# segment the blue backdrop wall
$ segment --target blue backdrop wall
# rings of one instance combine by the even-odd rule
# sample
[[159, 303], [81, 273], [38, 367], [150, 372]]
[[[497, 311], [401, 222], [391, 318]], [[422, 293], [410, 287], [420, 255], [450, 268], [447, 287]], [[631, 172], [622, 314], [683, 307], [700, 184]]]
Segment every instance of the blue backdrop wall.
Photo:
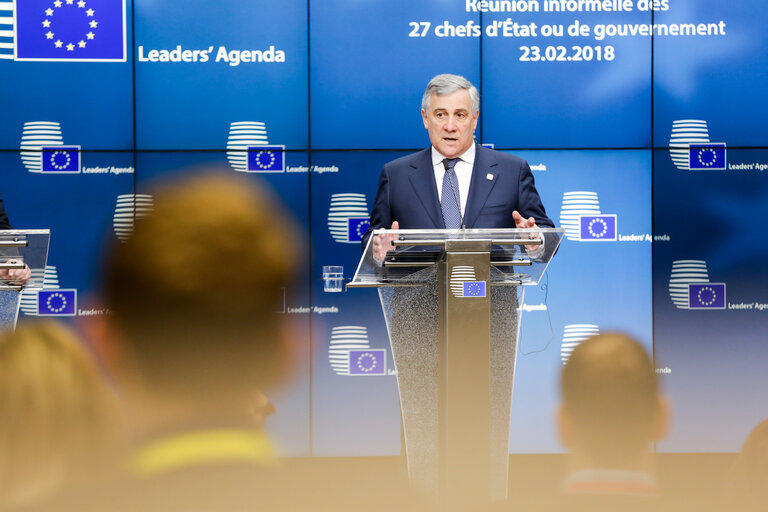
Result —
[[[658, 374], [673, 406], [673, 428], [660, 451], [736, 451], [751, 428], [768, 415], [768, 343], [768, 246], [760, 228], [768, 203], [768, 34], [768, 13], [757, 0], [622, 0], [590, 3], [567, 0], [488, 1], [470, 0], [263, 1], [77, 0], [0, 0], [0, 161], [2, 196], [15, 228], [51, 228], [49, 266], [35, 274], [46, 286], [77, 290], [77, 317], [101, 313], [95, 294], [95, 272], [104, 238], [129, 234], [132, 215], [152, 206], [145, 187], [154, 178], [198, 165], [217, 164], [223, 172], [245, 173], [274, 187], [305, 230], [308, 261], [299, 287], [287, 291], [283, 314], [293, 315], [301, 355], [297, 380], [274, 396], [277, 413], [269, 425], [283, 455], [390, 455], [400, 453], [400, 426], [394, 367], [378, 376], [354, 377], [329, 363], [329, 349], [343, 332], [354, 332], [360, 345], [389, 350], [386, 330], [375, 291], [323, 292], [322, 265], [341, 265], [350, 279], [361, 252], [355, 232], [335, 228], [329, 220], [369, 214], [382, 164], [429, 144], [419, 113], [422, 90], [433, 75], [446, 72], [464, 75], [481, 89], [481, 109], [476, 140], [528, 159], [549, 215], [568, 235], [542, 284], [527, 291], [512, 413], [511, 452], [544, 453], [560, 451], [553, 426], [558, 375], [567, 352], [562, 343], [616, 328], [633, 334], [655, 353]], [[586, 240], [577, 226], [578, 212], [616, 215], [616, 225], [600, 241]], [[37, 316], [36, 296], [26, 294], [20, 321]]]

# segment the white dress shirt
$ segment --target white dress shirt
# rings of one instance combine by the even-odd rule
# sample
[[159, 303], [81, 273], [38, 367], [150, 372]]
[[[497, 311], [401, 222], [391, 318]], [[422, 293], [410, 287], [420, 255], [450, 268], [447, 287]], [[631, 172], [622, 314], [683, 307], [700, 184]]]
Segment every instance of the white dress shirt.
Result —
[[[456, 173], [459, 185], [460, 210], [463, 218], [468, 198], [468, 194], [471, 182], [476, 152], [476, 147], [474, 142], [468, 150], [459, 156], [459, 161], [455, 163], [454, 170]], [[431, 152], [433, 167], [439, 199], [442, 203], [442, 186], [445, 170], [443, 163], [444, 156], [440, 153], [432, 145]], [[537, 249], [530, 251], [526, 251], [528, 256], [533, 259], [537, 259], [543, 255], [546, 246], [543, 242]], [[546, 240], [541, 236], [542, 242]]]
[[[460, 201], [460, 210], [463, 217], [468, 199], [468, 193], [471, 181], [476, 151], [474, 142], [468, 150], [458, 157], [461, 159], [455, 163], [454, 170], [457, 176], [459, 187], [458, 193]], [[432, 146], [431, 150], [433, 166], [436, 181], [439, 200], [442, 202], [442, 185], [445, 172], [443, 161], [446, 157], [441, 154]]]

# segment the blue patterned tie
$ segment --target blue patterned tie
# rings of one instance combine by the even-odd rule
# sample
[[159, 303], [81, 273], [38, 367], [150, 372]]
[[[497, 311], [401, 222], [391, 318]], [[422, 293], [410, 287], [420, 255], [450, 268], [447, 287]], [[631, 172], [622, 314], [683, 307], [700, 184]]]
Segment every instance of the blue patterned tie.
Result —
[[[458, 158], [442, 160], [448, 163], [448, 169], [444, 175], [442, 184], [441, 201], [441, 207], [446, 229], [459, 229], [462, 223], [460, 209], [460, 195], [458, 179], [454, 169], [455, 164], [461, 159]], [[450, 183], [453, 182], [453, 190]]]

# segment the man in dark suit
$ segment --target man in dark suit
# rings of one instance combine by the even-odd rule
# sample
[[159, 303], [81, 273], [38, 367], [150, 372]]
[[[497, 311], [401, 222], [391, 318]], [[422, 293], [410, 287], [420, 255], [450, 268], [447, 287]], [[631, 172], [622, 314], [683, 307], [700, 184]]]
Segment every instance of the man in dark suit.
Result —
[[[462, 76], [443, 74], [432, 78], [422, 98], [422, 116], [432, 147], [386, 164], [382, 171], [369, 229], [363, 241], [365, 248], [374, 228], [406, 229], [519, 228], [554, 227], [541, 202], [528, 164], [518, 157], [488, 149], [476, 144], [473, 135], [479, 116], [479, 95], [477, 89]], [[410, 480], [414, 485], [435, 498], [439, 497], [438, 382], [438, 298], [436, 269], [432, 268], [421, 270], [421, 276], [431, 284], [425, 286], [382, 289], [380, 296], [388, 316], [389, 333], [397, 372]], [[516, 345], [518, 297], [515, 287], [491, 287], [491, 360], [495, 362], [491, 370], [491, 397], [490, 439], [492, 455], [491, 495], [498, 499], [506, 497], [510, 410]], [[392, 246], [393, 235], [376, 235], [372, 241], [373, 257], [381, 263]], [[537, 260], [557, 246], [557, 241], [545, 237], [544, 244], [526, 246], [527, 256]]]
[[[370, 228], [363, 241], [365, 245], [372, 230], [377, 228], [408, 229], [429, 229], [460, 228], [462, 219], [466, 228], [515, 228], [555, 227], [547, 216], [534, 183], [534, 178], [526, 161], [515, 156], [485, 148], [475, 143], [473, 134], [479, 119], [479, 95], [477, 89], [462, 76], [443, 74], [432, 78], [423, 95], [421, 115], [432, 145], [423, 151], [400, 158], [385, 165], [380, 176], [379, 186], [371, 217]], [[381, 261], [389, 248], [391, 238], [376, 236], [373, 241], [375, 258]], [[460, 212], [457, 226], [455, 212], [456, 206]]]

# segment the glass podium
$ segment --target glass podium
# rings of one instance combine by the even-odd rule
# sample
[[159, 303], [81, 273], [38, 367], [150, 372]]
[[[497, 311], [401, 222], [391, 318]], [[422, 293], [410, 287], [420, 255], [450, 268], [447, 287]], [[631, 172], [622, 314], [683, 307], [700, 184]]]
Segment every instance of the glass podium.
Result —
[[372, 233], [384, 237], [389, 249], [381, 262], [375, 258], [371, 236], [349, 288], [377, 287], [388, 330], [397, 376], [409, 477], [412, 485], [435, 500], [467, 504], [506, 498], [511, 402], [518, 332], [518, 310], [524, 299], [524, 286], [538, 284], [562, 240], [564, 229], [544, 228], [537, 229], [377, 230]]

